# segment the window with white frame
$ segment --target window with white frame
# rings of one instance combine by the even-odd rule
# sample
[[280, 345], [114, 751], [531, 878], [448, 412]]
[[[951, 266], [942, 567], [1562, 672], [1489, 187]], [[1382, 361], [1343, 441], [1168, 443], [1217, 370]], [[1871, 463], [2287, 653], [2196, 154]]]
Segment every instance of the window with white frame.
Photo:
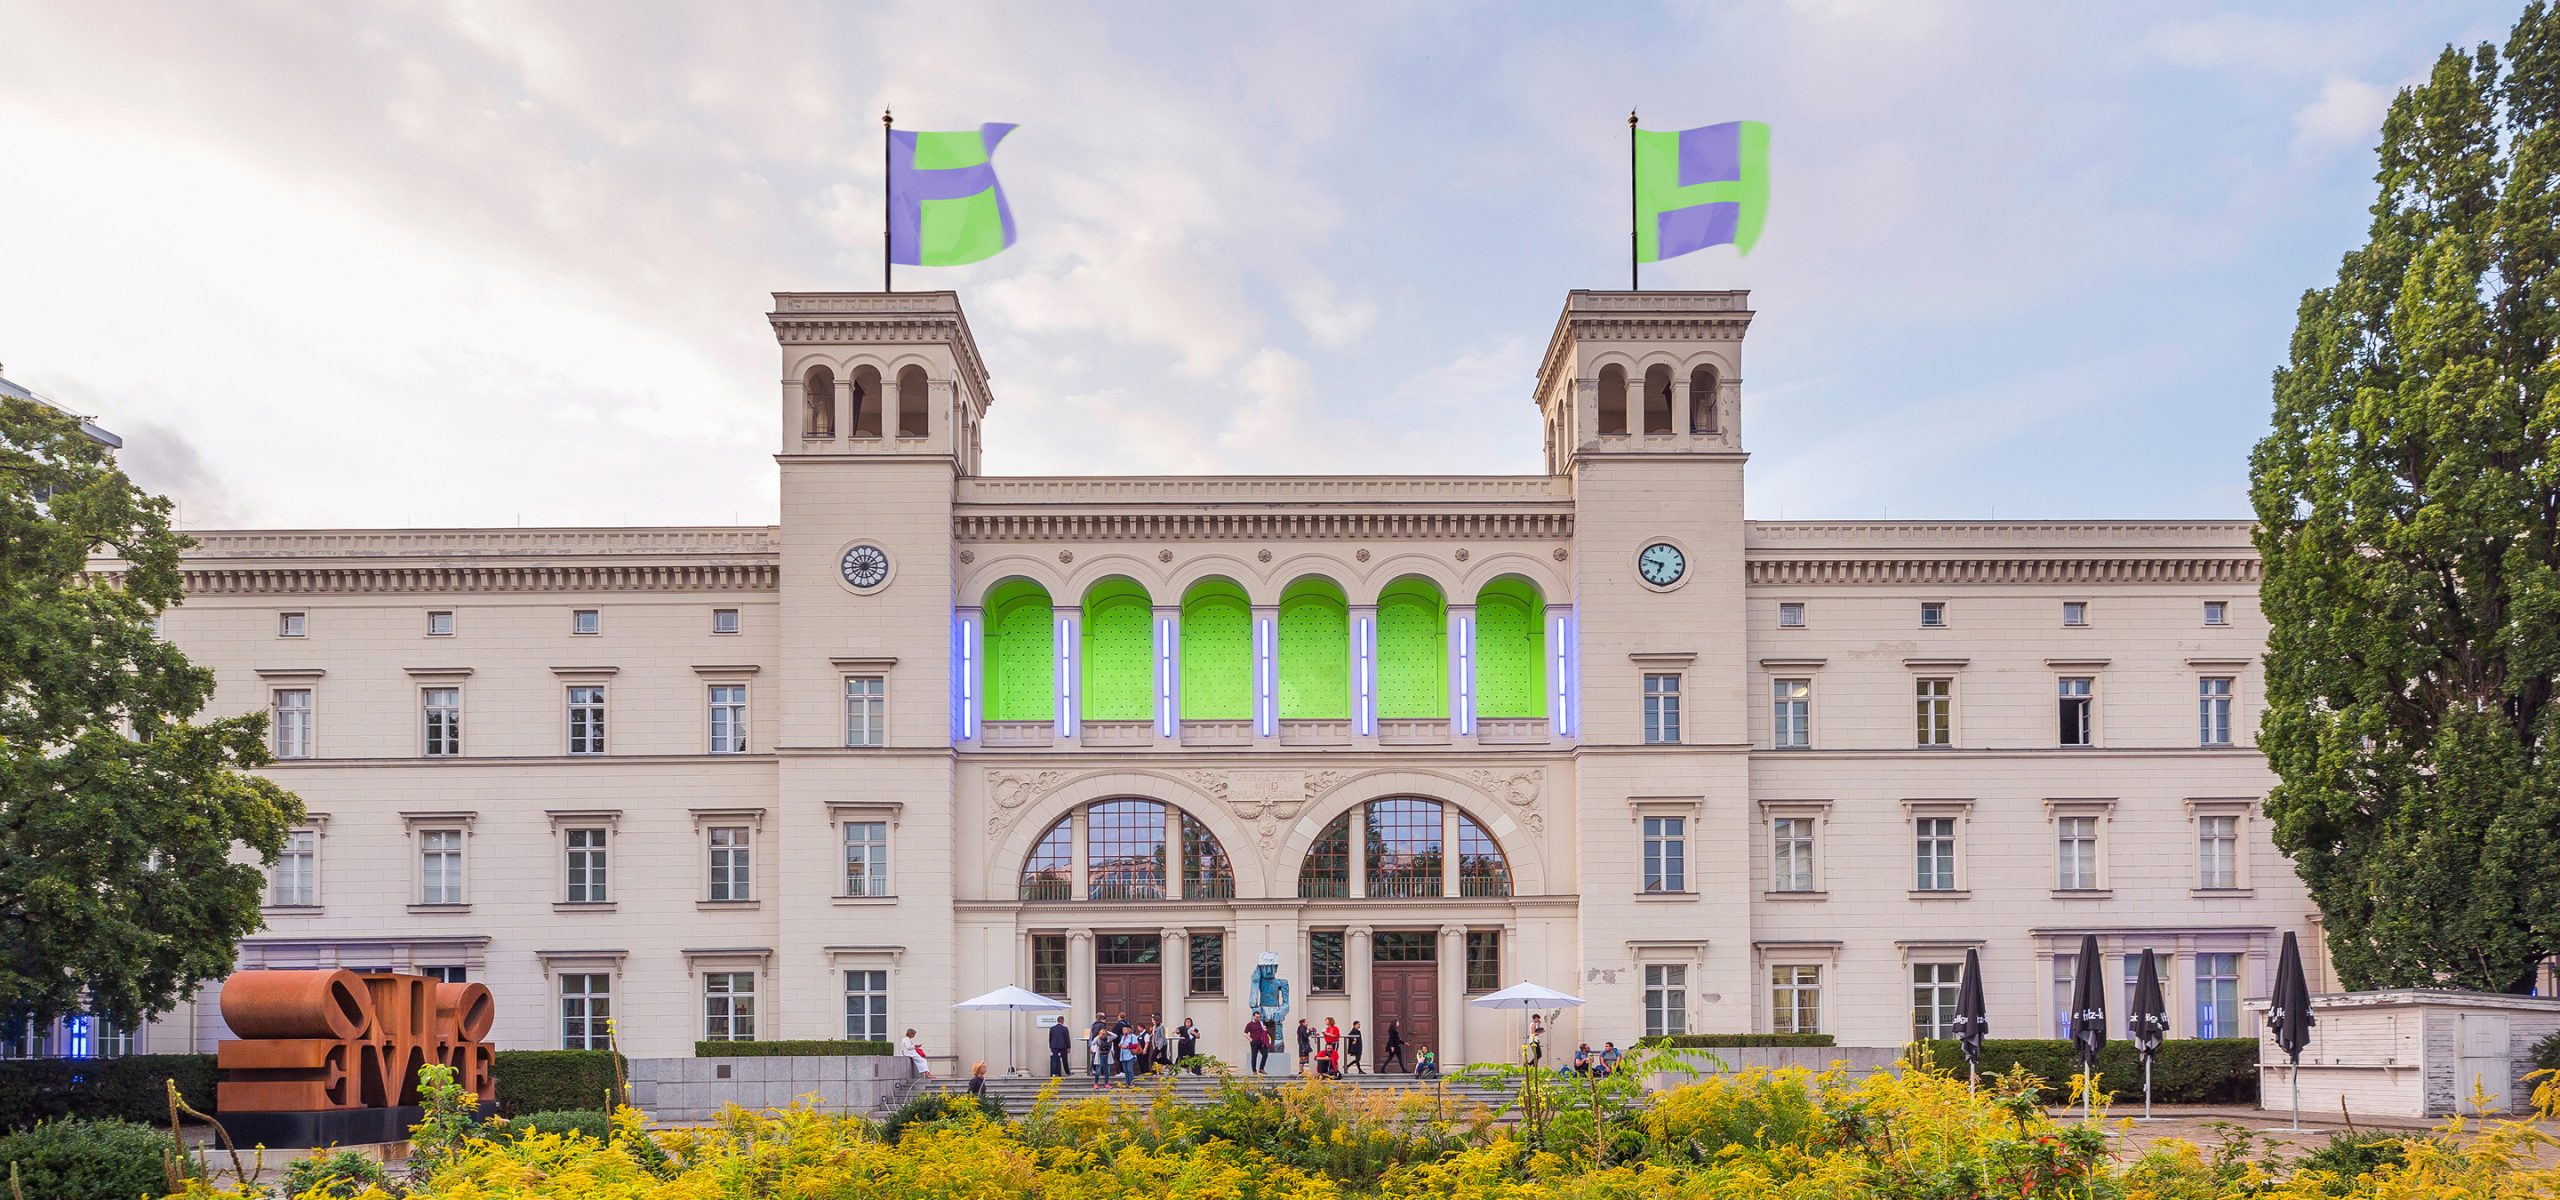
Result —
[[606, 707], [606, 689], [600, 685], [579, 685], [567, 688], [568, 738], [567, 752], [572, 755], [599, 755], [605, 753]]
[[1920, 678], [1916, 682], [1916, 746], [1923, 748], [1946, 748], [1952, 746], [1952, 678]]
[[561, 1045], [565, 1050], [603, 1050], [611, 1048], [612, 980], [608, 973], [572, 973], [560, 975]]
[[1675, 816], [1647, 816], [1642, 818], [1644, 886], [1646, 892], [1686, 892], [1686, 818]]
[[2085, 747], [2093, 745], [2094, 725], [2093, 717], [2094, 679], [2090, 677], [2062, 677], [2057, 682], [2059, 716], [2058, 743], [2066, 747]]
[[565, 858], [564, 868], [565, 888], [564, 899], [570, 903], [600, 904], [608, 902], [608, 830], [604, 828], [573, 828], [563, 831]]
[[1941, 891], [1956, 889], [1956, 818], [1939, 816], [1914, 818], [1915, 872], [1914, 890]]
[[2228, 624], [2228, 603], [2224, 601], [2214, 600], [2203, 602], [2203, 623], [2208, 626], [2222, 626]]
[[278, 636], [288, 638], [300, 638], [307, 636], [307, 618], [304, 612], [283, 612], [278, 614]]
[[884, 897], [890, 895], [888, 825], [883, 821], [846, 821], [843, 826], [845, 873], [845, 897]]
[[854, 1040], [886, 1041], [889, 1037], [888, 1000], [888, 971], [876, 969], [849, 969], [844, 972], [845, 990], [846, 1038]]
[[708, 862], [708, 899], [712, 901], [744, 901], [753, 899], [752, 846], [752, 828], [748, 826], [714, 826], [706, 831]]
[[1943, 628], [1946, 624], [1946, 604], [1942, 602], [1922, 602], [1920, 606], [1920, 625], [1924, 628]]
[[845, 746], [858, 748], [880, 747], [885, 745], [885, 677], [873, 675], [845, 677]]
[[2086, 602], [2064, 602], [2062, 606], [2062, 624], [2067, 627], [2079, 627], [2088, 625], [2088, 607]]
[[2201, 889], [2232, 889], [2238, 887], [2238, 816], [2229, 814], [2201, 814], [2196, 819], [2197, 841], [2197, 887]]
[[275, 758], [298, 759], [311, 757], [313, 752], [313, 694], [310, 688], [278, 688], [271, 692], [272, 739]]
[[2226, 676], [2206, 676], [2199, 679], [2199, 739], [2202, 746], [2227, 746], [2232, 744], [2232, 707], [2234, 679]]
[[1681, 964], [1645, 964], [1644, 969], [1644, 1037], [1678, 1036], [1686, 1033], [1687, 992], [1686, 987], [1686, 966]]
[[1955, 1036], [1955, 1019], [1962, 967], [1953, 963], [1917, 963], [1912, 965], [1912, 1024], [1914, 1040], [1947, 1039]]
[[2098, 818], [2093, 815], [2070, 815], [2057, 818], [2057, 888], [2063, 890], [2094, 890], [2099, 887], [2098, 862]]
[[712, 631], [716, 634], [738, 634], [742, 627], [740, 610], [733, 608], [713, 609], [712, 620]]
[[591, 609], [573, 610], [573, 635], [595, 635], [600, 633], [600, 611]]
[[2076, 989], [2077, 953], [2057, 953], [2053, 958], [2052, 992], [2057, 1031], [2054, 1036], [2068, 1041], [2072, 1034], [2072, 1019], [2071, 1008]]
[[454, 614], [450, 611], [430, 611], [427, 615], [427, 636], [436, 637], [449, 637], [455, 633]]
[[1810, 680], [1798, 678], [1772, 680], [1772, 715], [1773, 745], [1777, 748], [1808, 748], [1810, 743], [1809, 715], [1810, 695]]
[[1681, 739], [1680, 688], [1681, 679], [1677, 673], [1648, 673], [1643, 676], [1642, 708], [1644, 741], [1648, 744], [1677, 744]]
[[703, 975], [703, 1041], [755, 1041], [755, 993], [756, 975], [752, 972], [711, 972]]
[[458, 756], [460, 752], [462, 710], [459, 687], [432, 687], [422, 689], [423, 731], [423, 754], [432, 757]]
[[1784, 602], [1779, 605], [1778, 625], [1782, 628], [1801, 628], [1806, 626], [1806, 605], [1800, 602]]
[[457, 829], [425, 829], [417, 834], [420, 859], [419, 903], [429, 905], [456, 905], [464, 903], [464, 831]]
[[469, 982], [469, 968], [463, 965], [423, 965], [413, 968], [415, 972], [436, 980], [440, 982], [461, 983]]
[[269, 903], [276, 906], [306, 907], [317, 905], [317, 856], [318, 836], [316, 831], [305, 829], [289, 832], [273, 870]]
[[1807, 816], [1777, 817], [1772, 822], [1773, 853], [1772, 868], [1772, 890], [1780, 892], [1810, 892], [1815, 890], [1815, 818]]
[[746, 686], [742, 684], [717, 684], [708, 688], [709, 704], [710, 753], [744, 753], [747, 748]]
[[1820, 998], [1821, 967], [1817, 965], [1789, 964], [1773, 966], [1771, 990], [1772, 1032], [1782, 1034], [1817, 1033], [1821, 1031]]
[[2194, 1037], [2215, 1038], [2244, 1036], [2240, 1004], [2240, 955], [2233, 953], [2201, 953], [2194, 956], [2197, 1005]]

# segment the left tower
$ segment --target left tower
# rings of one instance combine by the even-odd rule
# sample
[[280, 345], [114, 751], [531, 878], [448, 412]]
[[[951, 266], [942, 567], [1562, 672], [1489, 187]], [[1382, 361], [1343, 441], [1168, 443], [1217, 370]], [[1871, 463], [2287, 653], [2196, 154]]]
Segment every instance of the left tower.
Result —
[[781, 617], [778, 678], [765, 685], [778, 712], [779, 806], [764, 819], [780, 825], [772, 1035], [791, 1038], [894, 1037], [910, 1026], [937, 1055], [953, 1046], [948, 1006], [953, 1000], [953, 508], [957, 479], [978, 470], [981, 423], [991, 403], [987, 373], [954, 292], [776, 294], [769, 318], [780, 352]]

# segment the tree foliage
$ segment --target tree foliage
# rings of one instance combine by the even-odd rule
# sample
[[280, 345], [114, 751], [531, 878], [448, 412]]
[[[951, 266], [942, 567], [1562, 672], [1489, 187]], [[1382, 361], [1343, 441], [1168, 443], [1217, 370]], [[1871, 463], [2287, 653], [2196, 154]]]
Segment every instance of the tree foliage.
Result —
[[2278, 845], [2291, 855], [2323, 915], [2332, 959], [2348, 987], [2441, 985], [2517, 991], [2560, 939], [2560, 705], [2560, 456], [2560, 29], [2560, 13], [2534, 0], [2504, 46], [2444, 51], [2425, 83], [2401, 91], [2383, 123], [2369, 241], [2344, 256], [2335, 284], [2303, 296], [2287, 365], [2275, 374], [2273, 430], [2253, 453], [2253, 488], [2268, 621], [2267, 706], [2259, 741], [2280, 781], [2266, 801]]
[[[242, 770], [267, 762], [263, 714], [192, 723], [212, 692], [214, 677], [154, 634], [153, 619], [180, 599], [180, 553], [191, 542], [171, 528], [167, 500], [141, 492], [71, 418], [46, 406], [0, 396], [0, 1012], [50, 1018], [71, 1011], [97, 1012], [129, 1026], [166, 1011], [199, 983], [231, 969], [237, 940], [259, 928], [263, 875], [256, 864], [233, 860], [238, 846], [271, 863], [302, 806], [288, 791]], [[115, 570], [92, 573], [92, 554], [116, 559]]]

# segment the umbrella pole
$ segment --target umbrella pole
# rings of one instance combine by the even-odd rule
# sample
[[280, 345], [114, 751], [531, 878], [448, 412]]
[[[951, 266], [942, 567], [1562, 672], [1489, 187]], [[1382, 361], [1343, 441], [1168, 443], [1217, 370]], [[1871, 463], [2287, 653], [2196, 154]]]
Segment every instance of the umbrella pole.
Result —
[[2293, 1115], [2293, 1129], [2298, 1132], [2301, 1128], [2300, 1119], [2300, 1097], [2298, 1071], [2298, 1058], [2289, 1065], [2288, 1071], [2291, 1087]]
[[2152, 1119], [2152, 1064], [2150, 1057], [2146, 1055], [2144, 1059], [2144, 1096], [2145, 1100], [2144, 1119], [2148, 1120]]

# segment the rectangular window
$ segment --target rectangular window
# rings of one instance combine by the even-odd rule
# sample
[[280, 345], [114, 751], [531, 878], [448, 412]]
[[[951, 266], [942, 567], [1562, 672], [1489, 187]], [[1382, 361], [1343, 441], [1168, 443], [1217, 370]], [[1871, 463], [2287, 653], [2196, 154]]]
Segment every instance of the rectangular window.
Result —
[[564, 875], [566, 883], [565, 898], [568, 903], [604, 903], [608, 901], [608, 830], [600, 828], [579, 828], [564, 831], [565, 856]]
[[459, 688], [444, 687], [422, 689], [423, 723], [423, 753], [430, 757], [458, 756], [460, 749], [460, 723], [462, 718]]
[[1686, 1033], [1687, 994], [1686, 989], [1686, 966], [1682, 964], [1645, 964], [1644, 969], [1644, 1035], [1650, 1037], [1677, 1036]]
[[1062, 934], [1034, 934], [1030, 940], [1032, 963], [1032, 990], [1044, 996], [1062, 998], [1067, 995], [1068, 964], [1067, 937]]
[[2232, 744], [2232, 704], [2234, 680], [2230, 677], [2204, 677], [2199, 680], [2199, 744], [2206, 746], [2227, 746]]
[[2064, 602], [2062, 606], [2062, 624], [2067, 627], [2078, 627], [2087, 625], [2087, 604], [2083, 602]]
[[1803, 628], [1806, 623], [1806, 606], [1800, 602], [1784, 602], [1779, 605], [1779, 614], [1778, 623], [1781, 628]]
[[1687, 892], [1685, 877], [1685, 817], [1646, 817], [1642, 820], [1644, 888], [1647, 892]]
[[1809, 719], [1810, 681], [1805, 679], [1777, 679], [1772, 682], [1773, 745], [1778, 748], [1808, 748], [1810, 742]]
[[1946, 748], [1952, 746], [1952, 680], [1947, 678], [1923, 678], [1916, 681], [1916, 745], [1922, 748]]
[[1915, 890], [1954, 890], [1956, 886], [1956, 854], [1955, 819], [1951, 817], [1925, 817], [1915, 819]]
[[2195, 956], [2197, 1010], [2195, 1036], [2199, 1038], [2245, 1037], [2240, 1005], [2239, 955], [2234, 953], [2204, 953]]
[[573, 635], [594, 635], [600, 633], [600, 613], [597, 609], [573, 610]]
[[854, 1040], [888, 1041], [889, 1033], [887, 970], [857, 969], [845, 971], [846, 1038]]
[[744, 826], [711, 827], [707, 832], [708, 852], [708, 899], [714, 901], [745, 901], [753, 899], [752, 844], [752, 828]]
[[467, 966], [457, 965], [446, 965], [442, 966], [421, 966], [414, 968], [417, 973], [425, 975], [440, 982], [461, 983], [469, 982]]
[[2058, 743], [2066, 747], [2086, 747], [2093, 744], [2093, 701], [2094, 679], [2085, 677], [2066, 677], [2056, 681], [2059, 711]]
[[845, 872], [845, 897], [885, 897], [890, 895], [888, 825], [884, 822], [846, 822], [843, 827]]
[[738, 634], [742, 627], [740, 610], [732, 608], [712, 610], [712, 631], [716, 634]]
[[1676, 744], [1681, 740], [1680, 723], [1680, 675], [1667, 673], [1648, 673], [1643, 676], [1643, 706], [1644, 740], [1647, 744]]
[[459, 830], [424, 830], [419, 833], [420, 861], [420, 904], [451, 905], [464, 903], [463, 854], [463, 833]]
[[1465, 935], [1465, 951], [1464, 969], [1465, 989], [1469, 992], [1491, 992], [1501, 989], [1501, 933], [1497, 930], [1468, 930]]
[[453, 613], [449, 611], [432, 611], [427, 614], [427, 635], [433, 637], [448, 637], [453, 635], [455, 630]]
[[711, 685], [709, 693], [710, 752], [716, 754], [745, 753], [747, 746], [746, 703], [746, 685], [724, 685]]
[[603, 973], [577, 973], [560, 976], [561, 1047], [574, 1050], [605, 1050], [611, 1048], [611, 976]]
[[1222, 933], [1192, 933], [1189, 938], [1189, 993], [1194, 996], [1224, 996], [1224, 946]]
[[2238, 887], [2237, 866], [2238, 817], [2231, 815], [2205, 815], [2197, 817], [2198, 855], [2197, 887], [2205, 889], [2231, 889]]
[[1815, 890], [1814, 852], [1814, 819], [1809, 817], [1786, 817], [1773, 820], [1773, 847], [1772, 890], [1782, 892], [1809, 892]]
[[1772, 1032], [1784, 1034], [1820, 1032], [1820, 967], [1811, 965], [1781, 965], [1772, 968]]
[[2097, 816], [2064, 816], [2057, 820], [2057, 888], [2064, 890], [2092, 890], [2098, 888], [2097, 857]]
[[278, 906], [311, 906], [316, 904], [316, 878], [317, 834], [309, 829], [289, 832], [274, 869], [269, 903]]
[[2222, 626], [2228, 624], [2228, 604], [2224, 601], [2204, 601], [2203, 606], [2203, 623], [2208, 626]]
[[572, 755], [599, 755], [605, 753], [606, 694], [603, 686], [574, 686], [567, 689], [568, 711], [568, 753]]
[[755, 975], [750, 972], [714, 972], [704, 975], [703, 1010], [703, 1039], [710, 1041], [755, 1041]]
[[306, 614], [301, 612], [284, 612], [279, 614], [278, 637], [297, 638], [305, 637], [307, 633], [307, 623]]
[[1950, 963], [1920, 963], [1912, 966], [1912, 1016], [1914, 1040], [1946, 1039], [1955, 1036], [1955, 1019], [1962, 966]]
[[1344, 962], [1344, 935], [1340, 930], [1311, 931], [1309, 938], [1310, 967], [1309, 972], [1309, 988], [1312, 993], [1341, 993], [1347, 989]]
[[2068, 1041], [2072, 1034], [2071, 1005], [2076, 989], [2077, 954], [2054, 955], [2054, 969], [2053, 986], [2057, 1031], [2054, 1036]]
[[298, 759], [312, 757], [313, 725], [312, 691], [307, 688], [275, 689], [272, 693], [272, 738], [275, 757], [279, 759]]
[[1945, 626], [1946, 605], [1942, 602], [1922, 602], [1920, 608], [1920, 623], [1923, 628], [1941, 628]]
[[885, 745], [885, 678], [878, 676], [852, 676], [845, 679], [845, 746], [850, 747], [879, 747]]

